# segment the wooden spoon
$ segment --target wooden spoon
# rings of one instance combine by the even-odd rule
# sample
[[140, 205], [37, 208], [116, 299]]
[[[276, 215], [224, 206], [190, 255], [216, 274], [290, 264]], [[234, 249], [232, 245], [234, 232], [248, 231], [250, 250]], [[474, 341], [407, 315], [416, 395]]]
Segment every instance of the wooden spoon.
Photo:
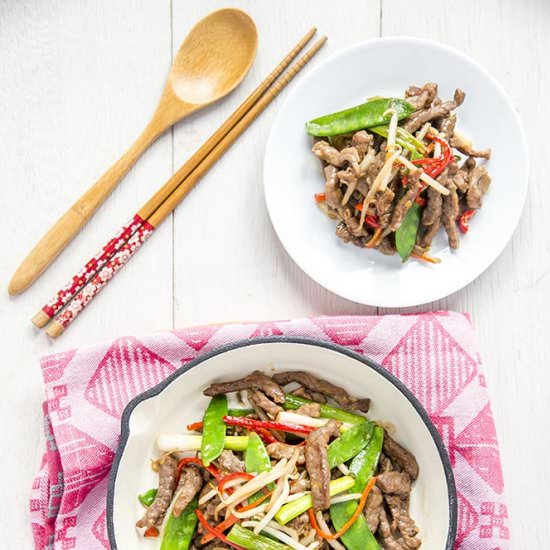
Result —
[[145, 150], [167, 129], [188, 115], [218, 100], [233, 90], [242, 80], [251, 66], [257, 49], [257, 31], [253, 21], [245, 12], [235, 9], [222, 9], [207, 16], [195, 25], [182, 44], [174, 61], [163, 93], [153, 117], [142, 133], [122, 157], [90, 188], [61, 217], [40, 240], [19, 267], [9, 283], [8, 290], [11, 295], [21, 293], [33, 283], [74, 237], [108, 196]]

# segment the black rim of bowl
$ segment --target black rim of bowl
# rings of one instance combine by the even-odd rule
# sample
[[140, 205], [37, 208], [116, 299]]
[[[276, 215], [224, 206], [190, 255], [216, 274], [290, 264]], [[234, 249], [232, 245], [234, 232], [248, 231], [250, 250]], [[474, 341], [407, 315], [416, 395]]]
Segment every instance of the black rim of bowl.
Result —
[[119, 466], [130, 435], [129, 423], [132, 412], [138, 404], [159, 394], [176, 379], [198, 365], [211, 358], [232, 350], [259, 344], [284, 343], [309, 345], [325, 348], [343, 354], [364, 364], [382, 376], [392, 384], [404, 395], [414, 408], [430, 433], [439, 454], [444, 470], [447, 486], [449, 509], [449, 528], [445, 550], [452, 550], [456, 538], [457, 524], [457, 496], [455, 483], [450, 460], [440, 435], [432, 422], [423, 406], [410, 390], [397, 378], [373, 360], [348, 349], [337, 344], [308, 338], [280, 336], [271, 336], [237, 341], [233, 343], [224, 345], [203, 354], [178, 369], [160, 383], [132, 399], [124, 409], [121, 419], [121, 432], [118, 446], [109, 476], [107, 499], [107, 529], [109, 541], [112, 550], [117, 550], [113, 518], [114, 496], [116, 482]]

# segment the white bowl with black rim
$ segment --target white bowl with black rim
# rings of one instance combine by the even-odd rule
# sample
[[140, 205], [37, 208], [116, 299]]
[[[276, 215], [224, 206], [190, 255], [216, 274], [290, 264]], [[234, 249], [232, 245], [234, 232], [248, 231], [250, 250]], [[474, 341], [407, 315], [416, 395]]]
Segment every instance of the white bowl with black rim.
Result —
[[457, 522], [457, 496], [451, 465], [441, 438], [422, 405], [403, 384], [374, 361], [336, 345], [308, 339], [280, 337], [243, 341], [219, 348], [204, 355], [179, 369], [160, 384], [132, 400], [125, 409], [121, 422], [121, 436], [110, 476], [107, 500], [107, 531], [112, 550], [159, 549], [159, 539], [145, 539], [135, 527], [135, 522], [144, 512], [137, 499], [138, 494], [156, 485], [157, 477], [150, 467], [149, 459], [159, 455], [154, 443], [158, 435], [165, 432], [183, 432], [187, 423], [201, 418], [209, 400], [201, 391], [211, 383], [240, 378], [257, 369], [268, 373], [290, 370], [304, 370], [343, 387], [354, 396], [372, 398], [369, 418], [391, 423], [396, 429], [394, 438], [414, 454], [419, 464], [420, 474], [413, 486], [410, 507], [411, 515], [419, 527], [423, 550], [452, 550], [455, 541]]

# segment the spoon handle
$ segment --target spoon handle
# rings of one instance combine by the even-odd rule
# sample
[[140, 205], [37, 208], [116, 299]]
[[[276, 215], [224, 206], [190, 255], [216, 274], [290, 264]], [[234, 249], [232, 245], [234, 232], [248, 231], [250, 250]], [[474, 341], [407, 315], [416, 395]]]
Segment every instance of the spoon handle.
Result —
[[8, 290], [11, 295], [19, 294], [28, 288], [44, 271], [71, 241], [115, 188], [120, 181], [154, 140], [162, 134], [168, 126], [155, 116], [141, 134], [120, 159], [115, 162], [108, 171], [78, 199], [56, 222], [38, 242], [20, 265], [9, 283]]

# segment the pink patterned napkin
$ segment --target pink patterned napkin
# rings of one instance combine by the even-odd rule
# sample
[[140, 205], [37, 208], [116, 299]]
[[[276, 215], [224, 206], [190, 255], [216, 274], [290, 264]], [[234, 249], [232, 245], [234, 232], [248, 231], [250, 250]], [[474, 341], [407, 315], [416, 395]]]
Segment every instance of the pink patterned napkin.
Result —
[[134, 396], [155, 385], [180, 366], [217, 347], [237, 340], [272, 335], [303, 336], [336, 343], [372, 358], [403, 381], [421, 401], [445, 441], [454, 471], [459, 498], [457, 550], [509, 550], [510, 542], [499, 453], [492, 414], [469, 316], [451, 312], [363, 317], [323, 317], [274, 322], [213, 325], [118, 339], [82, 349], [46, 356], [41, 361], [47, 399], [43, 406], [47, 446], [42, 465], [33, 484], [30, 506], [35, 546], [38, 550], [63, 550], [75, 548], [81, 550], [108, 549], [105, 506], [108, 475], [118, 441], [120, 417], [125, 406]]

